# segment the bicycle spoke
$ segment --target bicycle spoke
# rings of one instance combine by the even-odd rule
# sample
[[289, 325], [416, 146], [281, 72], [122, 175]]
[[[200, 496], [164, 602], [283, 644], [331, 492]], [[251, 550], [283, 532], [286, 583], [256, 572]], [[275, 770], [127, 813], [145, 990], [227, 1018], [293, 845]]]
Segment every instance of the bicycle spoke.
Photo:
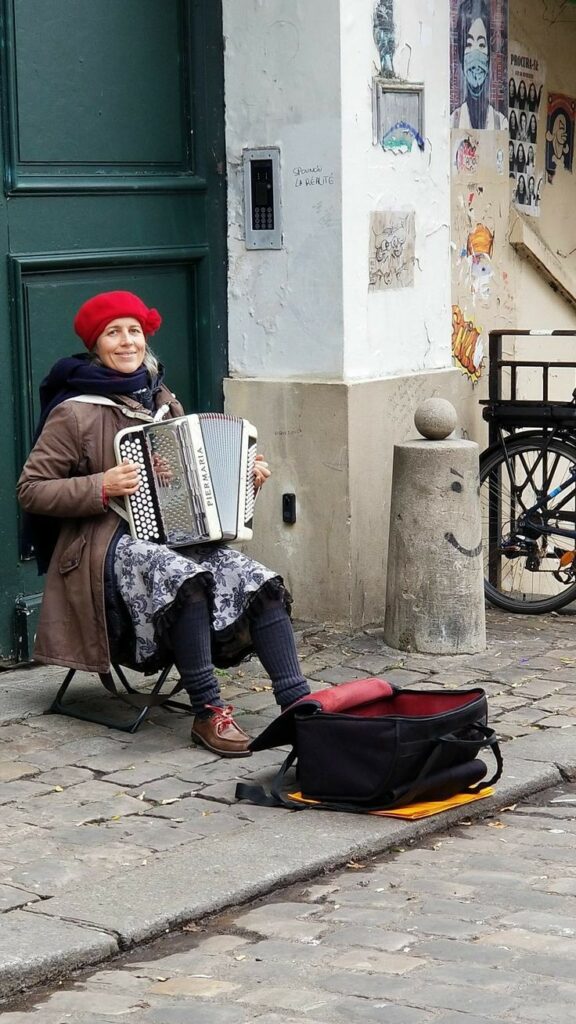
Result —
[[[490, 453], [481, 463], [481, 492], [486, 588], [488, 599], [512, 611], [544, 611], [559, 607], [576, 598], [576, 580], [572, 574], [572, 558], [568, 557], [563, 565], [560, 560], [563, 552], [574, 552], [576, 541], [576, 484], [572, 476], [576, 461], [576, 449], [557, 439], [532, 437], [525, 439], [518, 435], [507, 440], [506, 447]], [[547, 499], [547, 494], [566, 483], [566, 489]], [[568, 536], [559, 535], [555, 530], [564, 531]]]

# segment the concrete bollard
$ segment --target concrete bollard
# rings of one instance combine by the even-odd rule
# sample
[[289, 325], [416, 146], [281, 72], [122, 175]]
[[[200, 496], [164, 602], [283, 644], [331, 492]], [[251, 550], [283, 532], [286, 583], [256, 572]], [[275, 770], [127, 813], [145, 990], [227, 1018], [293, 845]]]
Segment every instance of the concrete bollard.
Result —
[[[483, 582], [482, 537], [479, 496], [479, 449], [475, 443], [446, 437], [456, 423], [454, 408], [442, 400], [427, 400], [436, 403], [430, 431], [435, 439], [413, 440], [394, 446], [384, 639], [388, 645], [401, 650], [443, 654], [476, 653], [486, 648]], [[446, 431], [438, 427], [439, 401], [454, 413], [446, 418]], [[415, 420], [421, 433], [427, 429], [427, 418], [418, 407]]]

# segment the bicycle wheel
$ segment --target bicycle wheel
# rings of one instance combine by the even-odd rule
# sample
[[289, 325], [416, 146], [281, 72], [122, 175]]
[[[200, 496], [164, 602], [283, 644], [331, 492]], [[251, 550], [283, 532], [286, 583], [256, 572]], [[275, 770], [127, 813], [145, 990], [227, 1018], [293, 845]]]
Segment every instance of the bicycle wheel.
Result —
[[[525, 437], [520, 434], [506, 440], [505, 447], [482, 454], [480, 461], [480, 494], [482, 517], [485, 587], [486, 598], [496, 606], [515, 613], [540, 614], [558, 609], [576, 599], [576, 448], [561, 440], [548, 440], [545, 435]], [[575, 482], [558, 495], [550, 496], [540, 509], [533, 508], [544, 496], [573, 478]], [[566, 530], [570, 536], [548, 532], [555, 529]]]

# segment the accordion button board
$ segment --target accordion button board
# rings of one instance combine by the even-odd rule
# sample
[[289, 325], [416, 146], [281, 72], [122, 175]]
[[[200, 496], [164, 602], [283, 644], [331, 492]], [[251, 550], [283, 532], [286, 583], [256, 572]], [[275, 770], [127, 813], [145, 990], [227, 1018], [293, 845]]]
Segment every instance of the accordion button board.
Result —
[[136, 494], [124, 499], [132, 537], [137, 539], [180, 547], [220, 540], [247, 540], [251, 538], [254, 512], [254, 469], [257, 447], [257, 432], [254, 426], [241, 418], [214, 413], [193, 415], [124, 429], [115, 436], [115, 451], [117, 462], [136, 462], [141, 467], [141, 484]]

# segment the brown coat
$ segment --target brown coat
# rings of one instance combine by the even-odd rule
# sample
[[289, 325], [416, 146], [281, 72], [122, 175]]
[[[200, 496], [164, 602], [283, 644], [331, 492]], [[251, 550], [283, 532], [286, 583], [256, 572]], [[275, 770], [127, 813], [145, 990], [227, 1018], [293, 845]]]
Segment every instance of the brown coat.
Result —
[[[142, 407], [127, 397], [121, 395], [116, 406], [70, 401], [60, 404], [49, 416], [38, 441], [27, 460], [18, 483], [18, 497], [23, 508], [32, 513], [59, 517], [63, 520], [57, 544], [48, 569], [33, 657], [40, 662], [99, 672], [109, 672], [110, 660], [104, 601], [104, 568], [107, 549], [118, 524], [118, 514], [104, 506], [102, 499], [103, 473], [116, 464], [113, 443], [117, 430], [151, 418]], [[170, 391], [163, 387], [157, 397], [157, 406], [168, 403], [170, 416], [183, 415], [183, 409]]]

